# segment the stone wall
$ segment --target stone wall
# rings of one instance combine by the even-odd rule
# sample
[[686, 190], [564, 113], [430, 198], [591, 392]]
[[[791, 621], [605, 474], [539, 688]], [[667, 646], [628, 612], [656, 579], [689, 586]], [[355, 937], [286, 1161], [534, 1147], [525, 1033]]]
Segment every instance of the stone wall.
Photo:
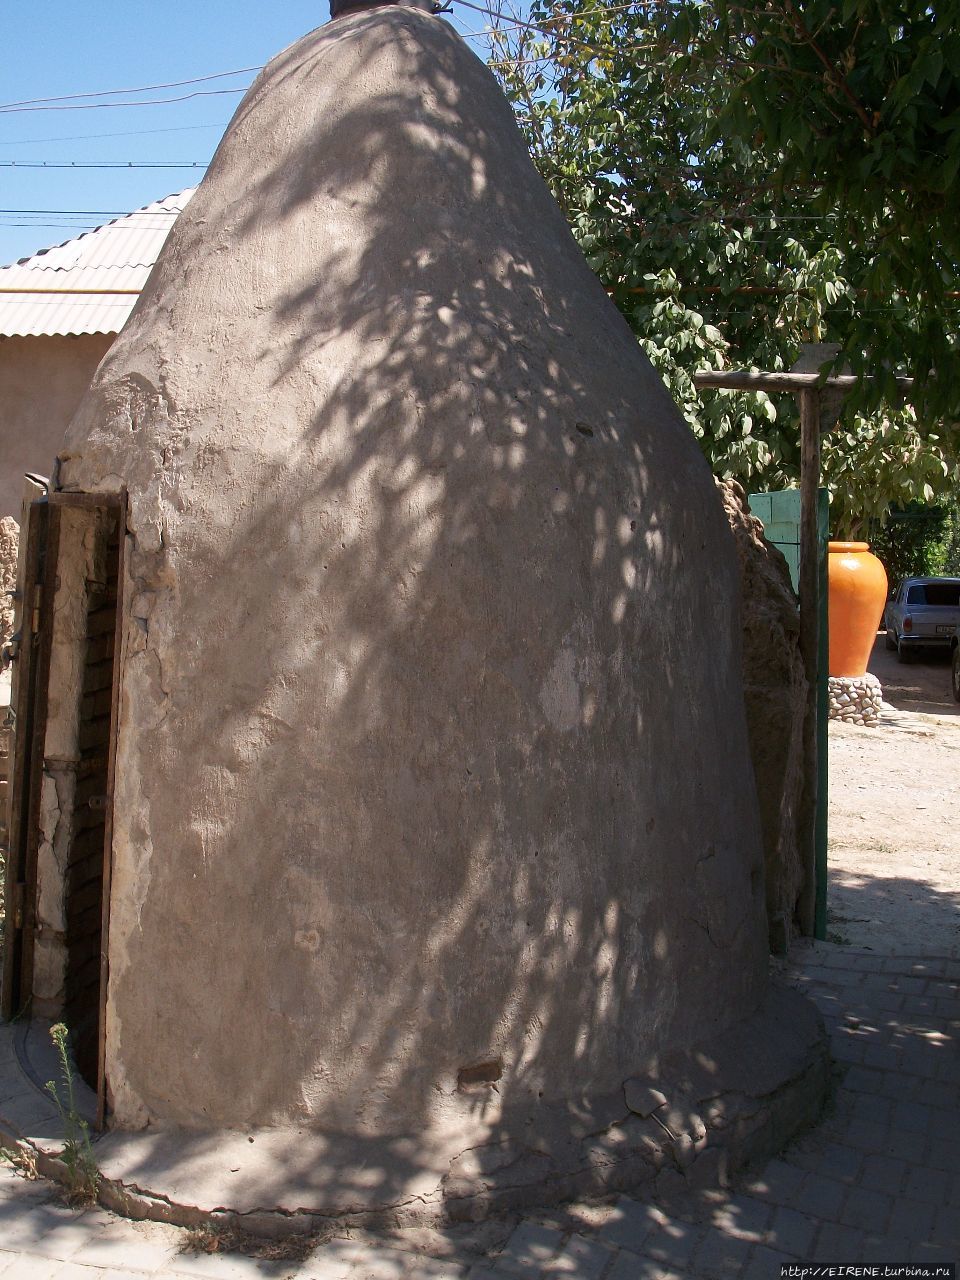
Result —
[[782, 950], [795, 929], [794, 918], [803, 878], [799, 827], [802, 784], [802, 729], [806, 684], [799, 647], [799, 609], [784, 557], [764, 536], [762, 523], [750, 514], [743, 489], [736, 481], [717, 482], [737, 548], [741, 577], [744, 687], [749, 737], [761, 814], [766, 878], [766, 898], [772, 950]]

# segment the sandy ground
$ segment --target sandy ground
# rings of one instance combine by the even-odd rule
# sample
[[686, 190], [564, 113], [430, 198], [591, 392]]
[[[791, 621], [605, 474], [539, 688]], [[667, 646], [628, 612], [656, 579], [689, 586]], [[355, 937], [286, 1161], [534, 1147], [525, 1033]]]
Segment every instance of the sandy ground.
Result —
[[949, 661], [945, 655], [901, 665], [879, 639], [869, 668], [881, 681], [887, 706], [879, 729], [867, 729], [832, 721], [830, 726], [828, 939], [874, 950], [960, 956], [960, 763], [960, 706], [951, 697]]

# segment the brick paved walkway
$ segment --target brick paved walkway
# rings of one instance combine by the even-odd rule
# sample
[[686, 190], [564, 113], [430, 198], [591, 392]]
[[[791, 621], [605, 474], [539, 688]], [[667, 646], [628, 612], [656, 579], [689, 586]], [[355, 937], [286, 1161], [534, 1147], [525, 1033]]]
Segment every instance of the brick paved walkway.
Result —
[[305, 1262], [267, 1262], [236, 1255], [190, 1253], [184, 1231], [151, 1223], [132, 1223], [97, 1209], [77, 1213], [61, 1205], [51, 1188], [0, 1170], [0, 1280], [120, 1280], [124, 1277], [206, 1277], [210, 1280], [295, 1277], [310, 1280], [503, 1280], [520, 1277], [565, 1277], [569, 1280], [776, 1279], [784, 1262], [932, 1264], [956, 1263], [960, 1249], [960, 960], [884, 957], [820, 943], [799, 952], [795, 978], [818, 1003], [830, 1027], [838, 1077], [836, 1094], [817, 1128], [733, 1191], [656, 1203], [621, 1198], [611, 1205], [572, 1206], [560, 1213], [439, 1232], [409, 1230], [379, 1237], [359, 1233], [319, 1246]]

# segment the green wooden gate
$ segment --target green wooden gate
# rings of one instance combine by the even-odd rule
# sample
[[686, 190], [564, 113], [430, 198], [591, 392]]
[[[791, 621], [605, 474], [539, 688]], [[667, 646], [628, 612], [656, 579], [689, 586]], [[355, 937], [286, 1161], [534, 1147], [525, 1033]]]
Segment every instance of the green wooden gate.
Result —
[[[820, 488], [818, 501], [819, 601], [817, 675], [817, 797], [815, 820], [815, 838], [816, 860], [814, 937], [822, 940], [826, 937], [828, 761], [828, 624], [827, 601], [827, 545], [829, 534], [829, 498], [827, 489]], [[795, 592], [799, 585], [800, 513], [800, 489], [787, 489], [773, 492], [750, 494], [748, 500], [751, 513], [762, 521], [766, 537], [785, 555]]]

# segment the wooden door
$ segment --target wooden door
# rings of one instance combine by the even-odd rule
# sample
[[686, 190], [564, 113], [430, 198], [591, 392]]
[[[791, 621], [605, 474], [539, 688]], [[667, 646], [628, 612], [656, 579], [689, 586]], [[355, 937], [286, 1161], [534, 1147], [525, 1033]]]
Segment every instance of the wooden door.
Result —
[[23, 497], [14, 620], [14, 634], [10, 650], [12, 661], [10, 767], [7, 822], [8, 842], [5, 858], [5, 929], [0, 1010], [7, 1020], [29, 1007], [31, 988], [31, 948], [35, 923], [37, 828], [40, 794], [37, 746], [42, 744], [46, 687], [43, 670], [42, 641], [48, 619], [50, 594], [45, 588], [49, 571], [48, 555], [50, 511], [44, 483], [28, 477]]
[[15, 728], [10, 795], [10, 840], [6, 892], [8, 934], [4, 950], [3, 1013], [8, 1018], [29, 1009], [35, 986], [34, 964], [38, 924], [49, 930], [50, 921], [38, 921], [38, 852], [41, 842], [41, 793], [44, 782], [60, 784], [56, 839], [61, 862], [46, 861], [44, 875], [55, 874], [62, 899], [62, 919], [53, 933], [66, 973], [57, 1014], [67, 1026], [79, 1074], [99, 1093], [101, 1121], [105, 1102], [104, 1041], [112, 831], [112, 805], [119, 682], [122, 565], [125, 525], [125, 498], [121, 495], [54, 493], [31, 501], [24, 513], [20, 571], [21, 642], [15, 658]]

